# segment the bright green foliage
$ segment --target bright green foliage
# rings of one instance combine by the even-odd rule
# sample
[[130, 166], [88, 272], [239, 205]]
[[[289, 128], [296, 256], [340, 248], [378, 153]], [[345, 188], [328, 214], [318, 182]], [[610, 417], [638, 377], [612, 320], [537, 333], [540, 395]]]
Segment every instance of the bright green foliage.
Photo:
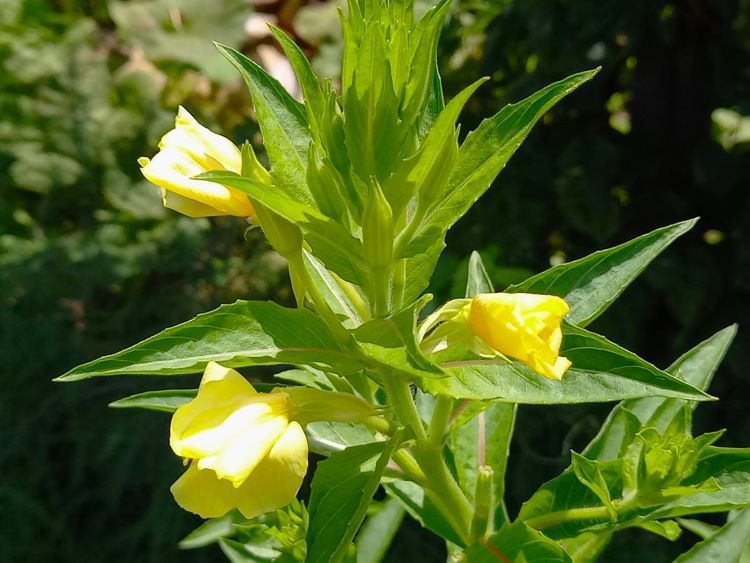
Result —
[[[57, 379], [67, 381], [110, 375], [179, 375], [201, 372], [210, 361], [237, 368], [292, 365], [276, 377], [288, 383], [356, 395], [373, 405], [366, 418], [345, 424], [324, 420], [306, 426], [309, 448], [329, 458], [319, 463], [311, 482], [308, 509], [298, 504], [246, 521], [232, 513], [202, 526], [183, 542], [191, 547], [218, 541], [230, 561], [262, 560], [324, 562], [382, 560], [386, 547], [376, 543], [378, 533], [388, 541], [404, 511], [448, 542], [455, 561], [572, 561], [599, 556], [614, 532], [633, 527], [673, 540], [680, 534], [674, 517], [750, 506], [749, 452], [713, 446], [721, 432], [692, 436], [692, 407], [711, 398], [705, 390], [733, 335], [731, 328], [697, 347], [665, 371], [584, 327], [604, 312], [653, 259], [696, 223], [694, 219], [659, 229], [613, 248], [553, 268], [510, 287], [507, 291], [558, 295], [570, 305], [559, 352], [573, 363], [561, 381], [545, 378], [521, 361], [477, 353], [462, 344], [438, 351], [429, 350], [418, 327], [431, 296], [424, 294], [449, 230], [483, 194], [547, 110], [595, 76], [597, 70], [576, 73], [496, 112], [461, 140], [457, 123], [462, 109], [484, 80], [475, 81], [446, 104], [435, 60], [437, 44], [450, 2], [442, 0], [416, 21], [410, 0], [350, 0], [342, 19], [344, 50], [339, 89], [318, 77], [300, 49], [279, 29], [272, 30], [294, 69], [306, 102], [299, 102], [261, 66], [227, 45], [217, 48], [238, 70], [250, 90], [271, 168], [264, 170], [246, 145], [241, 174], [214, 170], [198, 177], [245, 193], [256, 211], [253, 219], [287, 262], [298, 307], [289, 309], [269, 302], [237, 301], [168, 329], [125, 350], [79, 366]], [[571, 467], [541, 487], [514, 516], [505, 508], [506, 474], [517, 404], [572, 404], [622, 400], [588, 449], [572, 455]], [[173, 411], [192, 397], [192, 391], [159, 391], [124, 398], [111, 406]], [[486, 269], [476, 253], [470, 258], [466, 298], [494, 290]], [[372, 514], [358, 537], [374, 493], [382, 485], [388, 497], [380, 514]]]

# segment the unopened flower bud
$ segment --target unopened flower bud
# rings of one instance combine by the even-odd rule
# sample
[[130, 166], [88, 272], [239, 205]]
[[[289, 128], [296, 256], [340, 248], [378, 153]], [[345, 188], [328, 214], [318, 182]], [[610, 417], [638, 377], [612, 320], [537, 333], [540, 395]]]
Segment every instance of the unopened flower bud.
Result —
[[393, 258], [394, 228], [392, 210], [377, 180], [373, 178], [370, 184], [369, 198], [365, 207], [362, 222], [362, 231], [365, 260], [373, 269], [384, 269], [390, 266]]

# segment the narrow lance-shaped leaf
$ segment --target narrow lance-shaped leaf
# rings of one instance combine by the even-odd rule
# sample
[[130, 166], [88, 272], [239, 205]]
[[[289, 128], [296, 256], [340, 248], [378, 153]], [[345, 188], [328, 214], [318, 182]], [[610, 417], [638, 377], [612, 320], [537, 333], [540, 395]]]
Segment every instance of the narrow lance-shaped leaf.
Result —
[[357, 563], [380, 563], [384, 558], [389, 547], [405, 516], [405, 510], [397, 499], [391, 498], [384, 502], [380, 511], [368, 518], [356, 540], [357, 554]]
[[510, 286], [506, 291], [557, 295], [565, 300], [571, 308], [566, 319], [569, 323], [584, 327], [590, 323], [609, 307], [629, 284], [644, 270], [646, 266], [675, 240], [693, 227], [698, 219], [692, 219], [655, 230], [618, 246], [597, 252], [578, 260], [556, 266], [538, 274], [518, 284]]
[[[589, 458], [602, 460], [619, 458], [629, 433], [624, 430], [626, 422], [621, 413], [624, 409], [636, 416], [642, 426], [652, 426], [661, 431], [665, 430], [685, 404], [684, 400], [651, 397], [627, 401], [614, 408], [596, 436], [583, 452]], [[706, 389], [726, 352], [731, 344], [736, 333], [736, 326], [732, 325], [720, 331], [705, 341], [697, 345], [674, 362], [666, 371], [671, 374], [702, 390]]]
[[108, 405], [113, 408], [134, 408], [164, 412], [172, 413], [181, 406], [191, 401], [197, 395], [197, 390], [193, 389], [172, 389], [168, 390], [149, 391], [126, 397], [115, 401]]
[[306, 185], [306, 164], [309, 145], [311, 140], [304, 106], [295, 100], [280, 83], [255, 62], [228, 46], [216, 44], [218, 49], [241, 73], [251, 92], [256, 113], [263, 135], [265, 147], [271, 163], [271, 172], [275, 182], [297, 201], [311, 203], [313, 199]]
[[401, 502], [407, 512], [424, 527], [432, 531], [441, 537], [458, 545], [462, 544], [460, 537], [452, 528], [440, 511], [430, 499], [421, 486], [410, 481], [394, 480], [389, 480], [385, 485], [386, 492]]
[[443, 194], [421, 219], [420, 225], [406, 251], [405, 256], [413, 256], [423, 251], [443, 238], [444, 233], [454, 224], [489, 187], [491, 183], [530, 132], [532, 127], [544, 113], [561, 99], [594, 76], [598, 70], [593, 70], [576, 74], [546, 87], [518, 103], [508, 105], [494, 116], [483, 121], [477, 129], [468, 135], [461, 147], [456, 165]]
[[308, 121], [312, 129], [316, 129], [321, 115], [323, 114], [324, 102], [322, 90], [319, 79], [313, 70], [310, 62], [296, 43], [282, 30], [275, 26], [270, 26], [271, 31], [281, 46], [294, 70], [297, 80], [302, 90]]
[[329, 458], [318, 465], [311, 487], [312, 491], [309, 508], [309, 525], [307, 533], [307, 563], [334, 563], [341, 561], [364, 518], [373, 494], [378, 486], [386, 465], [400, 438], [398, 433], [388, 441], [354, 446], [332, 454]]
[[629, 398], [660, 396], [692, 400], [707, 400], [710, 396], [689, 384], [659, 369], [601, 336], [578, 327], [568, 325], [563, 328], [561, 355], [571, 358], [573, 365], [560, 381], [544, 378], [522, 363], [496, 360], [470, 360], [445, 363], [441, 366], [451, 377], [424, 380], [419, 383], [427, 392], [444, 394], [459, 398], [489, 400], [499, 399], [508, 402], [535, 404], [559, 404], [614, 401]]
[[71, 381], [97, 376], [124, 375], [174, 375], [201, 372], [209, 361], [216, 361], [227, 367], [238, 367], [274, 364], [297, 364], [316, 365], [345, 372], [360, 367], [339, 345], [324, 322], [312, 312], [302, 309], [288, 309], [271, 302], [239, 301], [200, 315], [187, 322], [165, 330], [125, 350], [78, 366], [56, 380]]
[[572, 559], [558, 543], [546, 537], [541, 533], [528, 527], [522, 522], [516, 522], [504, 526], [496, 533], [485, 540], [471, 547], [466, 553], [467, 560], [474, 563], [543, 562], [572, 563]]
[[738, 562], [745, 551], [750, 539], [750, 509], [745, 509], [734, 518], [706, 540], [700, 542], [676, 559], [674, 563], [701, 563], [710, 562], [733, 563]]

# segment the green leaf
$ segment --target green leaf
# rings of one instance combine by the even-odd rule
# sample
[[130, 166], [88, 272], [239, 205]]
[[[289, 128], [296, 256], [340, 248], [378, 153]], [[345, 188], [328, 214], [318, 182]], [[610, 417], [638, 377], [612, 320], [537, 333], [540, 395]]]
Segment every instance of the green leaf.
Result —
[[284, 51], [295, 73], [298, 83], [302, 89], [308, 122], [317, 129], [318, 121], [324, 112], [324, 100], [320, 82], [309, 61], [298, 45], [282, 30], [271, 24], [270, 29]]
[[479, 465], [485, 465], [493, 468], [494, 498], [498, 507], [496, 518], [501, 525], [507, 518], [502, 502], [504, 495], [506, 470], [516, 411], [516, 405], [507, 403], [494, 403], [464, 424], [455, 428], [450, 435], [448, 444], [453, 454], [456, 473], [460, 484], [469, 498], [473, 499], [475, 492]]
[[171, 413], [175, 411], [181, 406], [191, 401], [197, 395], [197, 390], [193, 389], [174, 389], [170, 390], [149, 391], [137, 394], [117, 400], [108, 405], [113, 408], [136, 408]]
[[326, 267], [348, 281], [362, 285], [360, 272], [364, 271], [361, 242], [353, 236], [340, 224], [325, 216], [307, 202], [301, 202], [294, 199], [281, 187], [265, 184], [254, 179], [226, 171], [210, 171], [197, 176], [196, 179], [212, 181], [237, 189], [247, 194], [287, 220], [298, 225], [302, 230], [316, 257], [322, 261]]
[[712, 476], [731, 471], [737, 466], [745, 466], [750, 460], [750, 448], [735, 448], [708, 446], [701, 453], [694, 472], [691, 477], [690, 482], [694, 483], [703, 481]]
[[431, 363], [422, 352], [415, 340], [416, 323], [419, 312], [432, 296], [425, 296], [410, 306], [386, 318], [379, 318], [368, 321], [352, 332], [356, 340], [368, 355], [385, 366], [408, 372], [418, 377], [438, 377], [444, 375], [440, 368]]
[[650, 520], [637, 525], [637, 527], [660, 536], [671, 541], [677, 540], [681, 536], [682, 531], [676, 521], [672, 520], [654, 521]]
[[303, 259], [308, 272], [313, 281], [318, 287], [333, 311], [339, 317], [346, 328], [354, 328], [362, 324], [363, 319], [354, 300], [358, 300], [362, 308], [366, 310], [368, 306], [364, 298], [355, 287], [350, 285], [345, 289], [346, 282], [339, 282], [334, 277], [315, 256], [303, 250]]
[[353, 538], [364, 518], [373, 494], [379, 484], [384, 469], [400, 438], [396, 435], [385, 443], [381, 442], [354, 446], [332, 454], [329, 458], [318, 465], [311, 487], [311, 496], [309, 508], [309, 525], [307, 535], [307, 563], [334, 563], [342, 560]]
[[702, 492], [678, 499], [656, 510], [650, 514], [650, 518], [671, 518], [688, 515], [706, 513], [723, 512], [729, 510], [740, 509], [750, 506], [750, 463], [736, 465], [735, 469], [715, 477], [721, 489], [710, 491]]
[[432, 125], [439, 114], [445, 106], [442, 81], [438, 65], [437, 56], [433, 62], [432, 75], [430, 85], [429, 94], [420, 125], [419, 134], [420, 139], [424, 139], [428, 133]]
[[[640, 427], [652, 426], [662, 433], [685, 405], [685, 401], [677, 399], [664, 399], [652, 397], [630, 401], [626, 401], [614, 408], [596, 436], [582, 453], [592, 459], [615, 459], [619, 457], [623, 449], [632, 438], [632, 432], [626, 431], [627, 420], [621, 411], [626, 410], [638, 419]], [[706, 390], [717, 368], [729, 347], [736, 333], [736, 326], [734, 325], [720, 331], [705, 341], [699, 344], [675, 361], [666, 371], [699, 389]]]
[[575, 452], [571, 452], [571, 462], [574, 473], [580, 482], [590, 490], [598, 497], [602, 504], [608, 508], [613, 521], [616, 519], [617, 514], [611, 502], [610, 492], [607, 484], [597, 462], [588, 459]]
[[193, 549], [206, 546], [215, 543], [220, 539], [232, 535], [235, 531], [234, 523], [239, 522], [245, 522], [246, 520], [238, 511], [234, 510], [220, 518], [214, 518], [206, 521], [181, 540], [178, 545], [182, 549]]
[[304, 106], [295, 100], [276, 79], [272, 77], [256, 63], [230, 47], [216, 43], [217, 48], [241, 73], [251, 92], [256, 114], [264, 139], [264, 145], [271, 163], [271, 172], [275, 183], [296, 201], [312, 204], [313, 200], [306, 183], [306, 166], [308, 150], [311, 140]]
[[481, 78], [455, 96], [445, 108], [441, 111], [419, 149], [414, 155], [405, 160], [398, 170], [384, 185], [384, 190], [393, 208], [394, 216], [398, 217], [413, 194], [418, 193], [420, 206], [428, 206], [434, 203], [434, 198], [440, 194], [453, 167], [458, 151], [456, 121], [460, 112], [470, 97], [485, 80]]
[[750, 509], [746, 509], [709, 538], [699, 543], [676, 559], [674, 563], [702, 563], [712, 561], [724, 563], [733, 563], [739, 561], [747, 545], [750, 534]]
[[655, 258], [675, 240], [693, 227], [698, 219], [692, 219], [655, 230], [616, 247], [596, 252], [583, 258], [551, 268], [507, 289], [508, 292], [521, 292], [556, 295], [565, 299], [571, 308], [566, 318], [567, 322], [583, 327], [593, 321], [613, 303], [622, 292], [644, 269]]
[[484, 265], [480, 255], [477, 251], [473, 251], [470, 256], [468, 267], [468, 273], [467, 284], [465, 292], [465, 297], [470, 298], [482, 293], [491, 293], [495, 291], [489, 275]]
[[426, 213], [405, 252], [408, 257], [419, 254], [443, 239], [445, 233], [489, 187], [491, 183], [530, 132], [533, 126], [543, 114], [561, 99], [594, 76], [598, 70], [593, 70], [576, 74], [546, 87], [519, 103], [508, 105], [494, 116], [483, 121], [477, 129], [469, 134], [460, 149], [454, 170], [443, 193]]
[[305, 430], [311, 450], [318, 454], [327, 456], [352, 446], [371, 443], [377, 441], [371, 430], [362, 424], [356, 423], [347, 423], [331, 421], [316, 421], [306, 426]]
[[528, 527], [522, 521], [511, 524], [506, 524], [499, 531], [480, 543], [469, 548], [466, 553], [467, 561], [474, 563], [501, 563], [526, 561], [530, 563], [535, 562], [557, 562], [574, 563], [570, 557], [558, 543], [548, 538], [539, 532]]
[[80, 365], [61, 376], [56, 381], [72, 381], [97, 376], [126, 375], [174, 375], [201, 372], [209, 361], [216, 361], [227, 367], [238, 367], [275, 364], [297, 364], [318, 366], [344, 372], [358, 367], [356, 363], [338, 344], [325, 323], [312, 312], [302, 309], [288, 309], [271, 302], [239, 301], [199, 315], [190, 321], [165, 330], [123, 351]]
[[433, 78], [433, 65], [436, 55], [438, 41], [447, 11], [450, 6], [450, 0], [441, 0], [432, 6], [418, 23], [414, 33], [418, 40], [411, 59], [409, 79], [406, 83], [405, 95], [402, 107], [405, 114], [404, 118], [407, 123], [412, 123], [423, 110], [430, 93], [430, 83]]
[[421, 386], [428, 392], [466, 399], [489, 400], [534, 404], [559, 404], [614, 401], [629, 398], [660, 396], [694, 400], [705, 400], [710, 397], [703, 392], [644, 361], [632, 353], [585, 329], [568, 325], [564, 329], [562, 354], [573, 361], [573, 365], [559, 382], [541, 376], [520, 362], [499, 360], [472, 360], [448, 362], [441, 365], [450, 377], [422, 381]]
[[407, 512], [424, 527], [432, 531], [441, 537], [458, 545], [462, 544], [460, 537], [442, 515], [438, 509], [425, 493], [424, 489], [417, 484], [410, 481], [390, 480], [385, 483], [385, 488], [387, 493], [401, 502]]
[[380, 563], [386, 555], [387, 550], [400, 526], [405, 514], [404, 508], [397, 499], [391, 498], [383, 503], [379, 511], [369, 517], [363, 526], [356, 540], [357, 554], [357, 563]]

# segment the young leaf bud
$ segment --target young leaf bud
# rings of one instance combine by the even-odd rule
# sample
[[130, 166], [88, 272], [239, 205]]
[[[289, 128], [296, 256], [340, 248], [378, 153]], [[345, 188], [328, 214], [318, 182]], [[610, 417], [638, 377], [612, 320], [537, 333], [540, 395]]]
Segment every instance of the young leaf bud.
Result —
[[377, 180], [373, 177], [371, 180], [369, 197], [364, 211], [362, 223], [362, 233], [365, 259], [372, 268], [378, 270], [383, 270], [389, 267], [393, 258], [394, 227], [392, 210]]

